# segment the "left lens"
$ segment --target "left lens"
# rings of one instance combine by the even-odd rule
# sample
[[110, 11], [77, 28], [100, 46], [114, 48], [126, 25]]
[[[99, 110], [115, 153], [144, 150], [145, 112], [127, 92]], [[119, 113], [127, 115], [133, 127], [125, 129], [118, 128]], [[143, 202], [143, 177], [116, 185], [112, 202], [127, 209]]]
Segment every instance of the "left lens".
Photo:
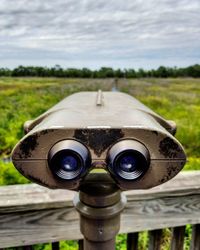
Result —
[[88, 149], [82, 144], [76, 141], [70, 140], [67, 140], [56, 143], [50, 151], [48, 159], [49, 165], [50, 168], [53, 174], [61, 179], [66, 180], [73, 180], [80, 177], [85, 174], [86, 174], [90, 167], [90, 163], [91, 163]]
[[53, 173], [57, 176], [62, 179], [68, 180], [72, 180], [79, 176], [84, 170], [85, 169], [83, 161], [81, 157], [74, 151], [66, 149], [65, 149], [56, 153], [53, 157], [50, 162], [51, 169]]

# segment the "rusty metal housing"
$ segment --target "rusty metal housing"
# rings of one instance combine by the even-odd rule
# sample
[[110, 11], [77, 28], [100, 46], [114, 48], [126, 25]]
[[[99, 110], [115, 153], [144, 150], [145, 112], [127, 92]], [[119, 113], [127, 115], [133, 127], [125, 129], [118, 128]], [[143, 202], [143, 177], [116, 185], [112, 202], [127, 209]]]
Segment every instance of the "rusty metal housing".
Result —
[[177, 128], [172, 121], [167, 121], [137, 100], [131, 96], [124, 93], [116, 92], [100, 92], [80, 92], [67, 97], [36, 119], [25, 124], [25, 129], [27, 133], [13, 150], [12, 159], [15, 166], [25, 177], [37, 183], [50, 188], [56, 188], [78, 190], [85, 177], [84, 174], [74, 180], [61, 180], [53, 175], [48, 163], [49, 153], [57, 143], [67, 140], [74, 140], [80, 143], [86, 147], [90, 153], [91, 161], [90, 170], [99, 167], [104, 169], [109, 172], [107, 165], [107, 158], [110, 150], [115, 144], [125, 140], [138, 142], [148, 151], [149, 165], [144, 175], [137, 179], [132, 181], [127, 181], [112, 174], [110, 174], [121, 190], [134, 189], [145, 189], [153, 187], [163, 183], [175, 176], [183, 167], [186, 161], [186, 157], [182, 146], [173, 136]]

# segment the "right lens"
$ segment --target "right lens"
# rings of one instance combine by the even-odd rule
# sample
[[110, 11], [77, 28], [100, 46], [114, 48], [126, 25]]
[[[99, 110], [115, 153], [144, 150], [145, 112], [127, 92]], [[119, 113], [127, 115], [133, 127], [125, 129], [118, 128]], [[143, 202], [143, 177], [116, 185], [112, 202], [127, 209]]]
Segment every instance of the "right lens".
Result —
[[123, 171], [129, 173], [135, 171], [137, 168], [137, 163], [138, 165], [136, 157], [134, 155], [127, 153], [126, 153], [120, 157], [122, 158], [120, 159], [118, 165], [119, 163], [119, 168]]
[[90, 157], [88, 149], [82, 144], [76, 141], [72, 140], [67, 140], [56, 143], [50, 151], [48, 160], [50, 168], [53, 174], [60, 178], [64, 180], [73, 180], [82, 176], [86, 174], [90, 167], [91, 161], [90, 162]]
[[113, 168], [114, 172], [122, 178], [128, 180], [133, 180], [137, 179], [143, 175], [146, 172], [147, 168], [147, 162], [144, 156], [139, 152], [135, 150], [124, 150], [126, 151], [122, 151], [115, 159], [113, 164]]
[[121, 178], [125, 180], [135, 180], [141, 177], [145, 174], [148, 169], [149, 165], [149, 155], [148, 151], [145, 146], [137, 141], [131, 140], [124, 140], [117, 143], [110, 149], [107, 160], [108, 166], [109, 169], [112, 174]]

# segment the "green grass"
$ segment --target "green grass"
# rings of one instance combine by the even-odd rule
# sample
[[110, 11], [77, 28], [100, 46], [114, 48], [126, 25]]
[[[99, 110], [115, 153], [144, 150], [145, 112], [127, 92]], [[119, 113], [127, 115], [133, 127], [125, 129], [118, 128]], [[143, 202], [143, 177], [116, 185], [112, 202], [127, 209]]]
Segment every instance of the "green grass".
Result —
[[181, 142], [185, 149], [188, 157], [188, 162], [183, 170], [196, 170], [200, 169], [200, 100], [200, 79], [190, 79], [180, 78], [178, 79], [157, 79], [129, 80], [127, 83], [120, 87], [121, 91], [126, 92], [134, 96], [166, 119], [173, 120], [177, 123], [178, 130], [177, 131], [176, 138]]
[[79, 91], [90, 90], [88, 91], [97, 90], [102, 87], [105, 90], [109, 90], [111, 87], [111, 81], [107, 82], [98, 80], [90, 81], [78, 79], [60, 79], [24, 78], [0, 78], [0, 149], [0, 155], [9, 155], [13, 147], [16, 143], [23, 135], [23, 123], [27, 120], [34, 118], [45, 111], [66, 96], [75, 92]]
[[[111, 90], [113, 80], [89, 79], [74, 79], [40, 78], [0, 78], [0, 158], [7, 157], [10, 155], [12, 149], [17, 142], [23, 135], [23, 123], [27, 120], [35, 118], [66, 96], [79, 91], [92, 91], [100, 89], [105, 90]], [[187, 79], [183, 78], [169, 79], [138, 79], [120, 80], [118, 84], [118, 89], [132, 95], [140, 100], [145, 104], [165, 118], [173, 120], [177, 123], [178, 129], [176, 136], [178, 140], [182, 143], [189, 158], [184, 170], [200, 170], [200, 79]], [[5, 185], [23, 183], [29, 182], [17, 172], [11, 163], [6, 163], [0, 160], [0, 185]], [[143, 250], [147, 249], [148, 239], [147, 232], [140, 234], [139, 249]], [[126, 235], [119, 235], [117, 238], [117, 249], [126, 250]], [[67, 243], [61, 242], [61, 249], [70, 250], [77, 249], [77, 242], [71, 241]], [[169, 240], [170, 230], [165, 229], [165, 233], [163, 249], [169, 249]], [[185, 249], [189, 249], [190, 234], [191, 228], [187, 225]], [[43, 244], [36, 247], [37, 250], [49, 250], [51, 245]]]

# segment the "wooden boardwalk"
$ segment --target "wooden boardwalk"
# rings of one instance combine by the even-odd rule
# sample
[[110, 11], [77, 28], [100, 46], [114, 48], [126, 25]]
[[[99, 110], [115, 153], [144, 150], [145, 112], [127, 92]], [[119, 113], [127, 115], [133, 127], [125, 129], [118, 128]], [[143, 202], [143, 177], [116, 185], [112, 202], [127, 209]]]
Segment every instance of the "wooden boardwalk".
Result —
[[[160, 249], [162, 233], [162, 228], [173, 228], [172, 235], [171, 249], [176, 250], [182, 249], [185, 229], [185, 225], [190, 224], [194, 225], [191, 246], [191, 250], [196, 250], [200, 248], [200, 171], [189, 171], [187, 172], [182, 172], [176, 177], [170, 181], [158, 187], [149, 190], [131, 191], [125, 192], [128, 200], [126, 207], [122, 215], [120, 233], [128, 233], [127, 242], [127, 249], [132, 250], [137, 248], [138, 232], [149, 230], [149, 249]], [[77, 240], [82, 238], [79, 228], [79, 217], [73, 206], [72, 200], [75, 192], [60, 190], [50, 190], [34, 184], [18, 185], [0, 187], [0, 248], [23, 246], [29, 246], [38, 243], [55, 242], [62, 240]], [[57, 247], [56, 242], [53, 246]]]

